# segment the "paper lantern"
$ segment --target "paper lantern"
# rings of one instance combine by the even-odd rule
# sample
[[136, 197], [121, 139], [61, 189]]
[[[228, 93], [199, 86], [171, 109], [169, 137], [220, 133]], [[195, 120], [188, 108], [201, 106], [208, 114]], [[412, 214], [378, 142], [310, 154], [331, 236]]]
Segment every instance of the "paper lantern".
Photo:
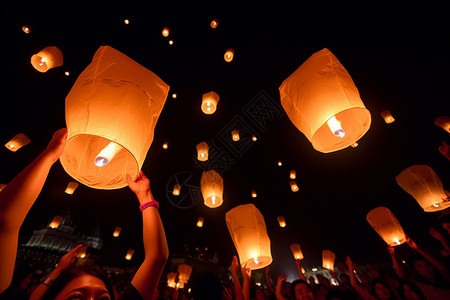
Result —
[[450, 202], [443, 188], [443, 184], [435, 172], [427, 165], [413, 165], [401, 172], [396, 178], [397, 183], [407, 192], [414, 197], [425, 212], [431, 212], [443, 210], [450, 206]]
[[256, 198], [257, 196], [257, 192], [254, 190], [251, 191], [251, 196], [252, 198]]
[[135, 251], [136, 250], [130, 249], [127, 251], [127, 253], [125, 257], [126, 260], [131, 260], [133, 255]]
[[297, 243], [295, 243], [290, 245], [290, 248], [292, 252], [294, 257], [296, 260], [300, 260], [304, 258], [303, 253], [302, 253], [300, 245]]
[[216, 18], [212, 20], [210, 24], [211, 28], [215, 29], [216, 28], [217, 28], [219, 24], [219, 20]]
[[270, 240], [267, 234], [265, 222], [263, 216], [257, 208], [252, 204], [246, 204], [237, 206], [226, 213], [226, 223], [232, 239], [238, 253], [241, 266], [248, 268], [252, 270], [264, 268], [272, 263], [272, 258], [270, 246]]
[[84, 259], [86, 257], [87, 253], [87, 246], [83, 246], [78, 249], [77, 258], [81, 258]]
[[130, 22], [129, 19], [124, 19], [124, 22], [127, 26]]
[[371, 122], [370, 112], [365, 108], [358, 91], [349, 74], [334, 55], [326, 48], [312, 55], [291, 75], [283, 82], [279, 88], [282, 106], [292, 122], [308, 139], [316, 150], [325, 153], [333, 152], [348, 147], [363, 136], [369, 129]]
[[67, 70], [64, 74], [67, 76], [71, 75], [70, 74], [69, 70], [68, 72]]
[[66, 98], [66, 120], [68, 131], [68, 137], [64, 151], [60, 158], [61, 163], [66, 172], [78, 181], [92, 188], [109, 190], [121, 188], [127, 186], [126, 174], [130, 174], [133, 180], [138, 175], [154, 137], [154, 129], [165, 102], [169, 88], [164, 82], [153, 73], [120, 52], [108, 46], [102, 46], [97, 50], [92, 62], [80, 75]]
[[167, 274], [167, 286], [174, 288], [176, 287], [176, 283], [175, 281], [177, 276], [177, 272], [171, 272]]
[[197, 227], [199, 227], [199, 228], [203, 227], [204, 222], [204, 218], [203, 217], [199, 217], [197, 223]]
[[51, 222], [50, 221], [49, 227], [55, 229], [57, 229], [62, 221], [63, 219], [63, 217], [61, 216], [55, 216]]
[[0, 184], [0, 192], [8, 185], [5, 184]]
[[356, 142], [351, 145], [352, 148], [356, 148], [358, 145], [358, 143]]
[[172, 40], [170, 40], [168, 41], [169, 45], [173, 45], [174, 43], [174, 41]]
[[322, 253], [322, 264], [323, 268], [325, 268], [329, 270], [334, 270], [335, 255], [332, 251], [328, 250], [323, 250]]
[[180, 195], [180, 191], [181, 187], [179, 184], [175, 184], [173, 188], [173, 195], [177, 196]]
[[295, 180], [291, 180], [290, 183], [290, 185], [292, 192], [297, 192], [299, 189], [297, 184]]
[[44, 73], [53, 68], [59, 67], [59, 66], [63, 65], [63, 55], [61, 51], [55, 46], [50, 46], [43, 49], [36, 54], [31, 57], [31, 63], [34, 68], [38, 71]]
[[28, 26], [23, 26], [22, 29], [24, 33], [29, 34], [31, 32], [31, 28]]
[[406, 242], [406, 237], [404, 232], [400, 224], [395, 216], [388, 208], [384, 207], [378, 207], [373, 209], [367, 214], [366, 218], [369, 223], [373, 228], [388, 245], [392, 246], [396, 246]]
[[77, 188], [79, 184], [75, 181], [70, 181], [72, 182], [69, 182], [66, 188], [65, 193], [69, 194], [73, 194], [74, 192]]
[[7, 143], [5, 145], [6, 148], [13, 152], [15, 152], [22, 147], [30, 143], [31, 141], [25, 134], [21, 133], [17, 134]]
[[282, 161], [278, 161], [277, 164], [277, 165], [281, 167], [282, 165]]
[[212, 91], [204, 94], [203, 93], [202, 100], [201, 109], [203, 113], [208, 114], [212, 114], [216, 111], [217, 107], [217, 105], [220, 99], [219, 95]]
[[239, 131], [240, 130], [234, 129], [236, 130], [232, 130], [231, 135], [232, 133], [232, 140], [234, 141], [238, 141], [240, 140]]
[[278, 216], [277, 219], [280, 227], [285, 228], [283, 227], [287, 227], [286, 226], [285, 218], [282, 216]]
[[207, 161], [208, 159], [208, 155], [209, 147], [207, 143], [206, 142], [202, 142], [198, 144], [197, 143], [196, 149], [197, 147], [197, 159], [200, 161]]
[[436, 117], [434, 124], [440, 127], [449, 133], [450, 133], [450, 118], [446, 116], [441, 116], [437, 118]]
[[190, 277], [192, 272], [192, 267], [189, 265], [185, 264], [181, 264], [179, 265], [178, 266], [178, 274], [179, 282], [184, 284], [188, 283]]
[[163, 142], [162, 148], [164, 149], [168, 149], [168, 144], [166, 141], [164, 144]]
[[231, 62], [233, 60], [235, 52], [232, 48], [228, 48], [230, 49], [227, 49], [224, 55], [224, 60], [227, 62]]
[[119, 237], [121, 231], [121, 227], [120, 226], [116, 226], [118, 227], [115, 227], [115, 229], [113, 233], [113, 237]]
[[392, 115], [389, 110], [385, 110], [380, 113], [381, 116], [387, 124], [393, 123], [395, 120], [393, 116]]
[[165, 37], [168, 37], [170, 32], [170, 28], [168, 27], [164, 27], [162, 31], [162, 35]]
[[294, 179], [292, 180], [296, 179], [296, 171], [295, 170], [291, 170], [290, 173], [290, 177], [289, 175], [290, 179]]
[[215, 208], [220, 206], [223, 202], [223, 180], [221, 176], [214, 170], [210, 170], [202, 173], [201, 180], [201, 190], [204, 200], [205, 205], [211, 208]]
[[252, 141], [255, 141], [253, 142], [257, 141], [257, 138], [254, 134], [252, 137]]

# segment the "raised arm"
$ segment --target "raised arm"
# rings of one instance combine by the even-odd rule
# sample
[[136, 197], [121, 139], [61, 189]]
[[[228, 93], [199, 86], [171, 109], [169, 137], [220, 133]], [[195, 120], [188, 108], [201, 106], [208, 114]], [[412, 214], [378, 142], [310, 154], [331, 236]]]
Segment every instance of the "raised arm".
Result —
[[241, 300], [243, 299], [242, 288], [240, 283], [239, 280], [237, 272], [238, 272], [239, 266], [238, 258], [235, 256], [233, 256], [233, 259], [231, 265], [231, 271], [232, 275], [233, 283], [234, 296], [235, 300]]
[[139, 292], [144, 299], [153, 299], [163, 270], [166, 262], [168, 258], [169, 252], [163, 225], [158, 212], [159, 205], [154, 199], [150, 189], [150, 182], [141, 170], [135, 181], [132, 181], [131, 177], [127, 174], [127, 180], [129, 188], [135, 193], [141, 205], [143, 222], [143, 242], [145, 254], [144, 260], [134, 276], [131, 283]]
[[307, 280], [302, 271], [301, 260], [299, 259], [295, 259], [295, 260], [299, 274], [299, 278], [307, 282]]
[[358, 283], [354, 272], [355, 270], [355, 266], [353, 262], [351, 260], [349, 256], [347, 256], [346, 260], [346, 264], [348, 268], [349, 273], [350, 283], [353, 288], [363, 300], [367, 298], [369, 293], [368, 290]]
[[274, 288], [269, 275], [270, 270], [270, 266], [267, 266], [265, 269], [265, 279], [267, 288], [271, 293], [275, 295], [276, 293], [276, 292], [275, 288]]
[[276, 293], [275, 295], [277, 300], [287, 300], [287, 298], [283, 296], [282, 290], [282, 286], [285, 281], [287, 277], [287, 275], [285, 274], [281, 274], [278, 278], [277, 280]]
[[403, 268], [398, 262], [395, 256], [395, 249], [394, 247], [389, 245], [388, 247], [388, 251], [391, 257], [393, 265], [393, 269], [394, 269], [398, 277], [404, 280], [407, 280]]
[[249, 268], [243, 267], [241, 269], [241, 273], [243, 277], [243, 285], [242, 292], [244, 299], [245, 300], [250, 300], [250, 291], [251, 275], [251, 271]]
[[0, 256], [0, 294], [10, 285], [12, 279], [17, 251], [19, 230], [28, 212], [34, 203], [42, 189], [51, 167], [58, 159], [64, 149], [65, 142], [67, 138], [67, 129], [63, 128], [55, 132], [50, 142], [44, 151], [30, 164], [15, 177], [0, 193], [0, 244], [2, 248], [2, 253]]

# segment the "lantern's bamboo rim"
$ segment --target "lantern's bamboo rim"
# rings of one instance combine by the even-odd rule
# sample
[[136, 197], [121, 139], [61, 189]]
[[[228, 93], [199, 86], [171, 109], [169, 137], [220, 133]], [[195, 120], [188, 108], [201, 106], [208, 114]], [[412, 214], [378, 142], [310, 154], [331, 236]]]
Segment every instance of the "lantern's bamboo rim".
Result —
[[251, 258], [247, 260], [242, 263], [241, 264], [242, 267], [248, 268], [251, 270], [255, 270], [264, 268], [272, 263], [273, 259], [272, 257], [268, 256], [258, 256], [256, 257], [259, 262], [257, 265], [254, 261], [254, 258]]

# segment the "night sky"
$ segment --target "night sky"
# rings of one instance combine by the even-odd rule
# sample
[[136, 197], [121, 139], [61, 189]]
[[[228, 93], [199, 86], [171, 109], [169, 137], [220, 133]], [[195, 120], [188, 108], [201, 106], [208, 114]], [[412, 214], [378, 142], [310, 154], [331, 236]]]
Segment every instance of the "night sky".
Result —
[[[198, 246], [217, 253], [221, 265], [228, 266], [236, 252], [225, 224], [225, 212], [240, 204], [254, 203], [264, 216], [272, 247], [274, 273], [295, 274], [295, 265], [288, 245], [299, 242], [305, 256], [304, 264], [307, 269], [321, 265], [321, 251], [328, 248], [337, 254], [336, 261], [345, 261], [345, 255], [351, 255], [357, 265], [389, 262], [386, 245], [366, 221], [366, 214], [375, 207], [386, 206], [394, 213], [407, 233], [421, 245], [437, 251], [439, 245], [428, 233], [429, 225], [439, 229], [437, 219], [441, 212], [425, 213], [414, 199], [397, 185], [394, 177], [411, 165], [426, 164], [434, 170], [449, 190], [449, 161], [437, 150], [442, 141], [450, 142], [449, 134], [433, 123], [437, 116], [449, 115], [448, 74], [450, 64], [448, 4], [362, 5], [349, 4], [293, 5], [289, 4], [143, 5], [116, 2], [106, 5], [82, 4], [48, 5], [6, 5], [2, 10], [1, 41], [2, 71], [1, 142], [5, 145], [16, 133], [26, 133], [32, 143], [14, 153], [4, 147], [0, 149], [0, 183], [7, 183], [45, 148], [54, 131], [65, 126], [64, 100], [78, 76], [91, 61], [99, 46], [108, 45], [120, 51], [156, 74], [171, 87], [155, 131], [155, 137], [142, 169], [149, 178], [165, 227], [171, 254], [180, 253], [185, 243], [191, 250]], [[278, 89], [282, 82], [314, 53], [324, 48], [330, 49], [351, 75], [372, 118], [371, 128], [358, 142], [360, 146], [326, 154], [316, 151], [302, 133], [296, 129], [282, 109]], [[137, 248], [135, 264], [142, 255], [141, 219], [137, 199], [128, 188], [110, 191], [96, 190], [80, 184], [74, 195], [65, 195], [64, 190], [71, 178], [58, 161], [53, 167], [42, 192], [26, 219], [21, 231], [21, 243], [25, 243], [34, 230], [46, 225], [55, 215], [70, 212], [80, 231], [88, 233], [99, 223], [106, 252], [120, 260], [128, 248]], [[195, 203], [184, 202], [174, 205], [170, 189], [175, 179], [190, 178], [190, 184], [198, 187], [202, 171], [213, 166], [219, 167], [224, 180], [224, 204], [213, 210], [205, 206], [199, 194], [191, 196]], [[64, 65], [44, 73], [37, 72], [30, 64], [31, 56], [47, 46], [56, 46], [64, 53]], [[227, 161], [202, 164], [196, 161], [196, 144], [205, 141], [227, 157]], [[209, 116], [202, 113], [200, 107], [202, 94], [214, 90], [220, 97], [217, 112]], [[237, 124], [244, 131], [239, 145], [231, 143], [228, 131]], [[300, 192], [292, 193], [289, 186], [289, 172], [296, 169]], [[386, 125], [379, 113], [388, 108], [397, 121]], [[222, 58], [227, 48], [235, 49], [234, 61], [228, 63]], [[257, 122], [251, 112], [262, 103], [266, 106]], [[112, 233], [115, 226], [123, 227], [119, 240], [113, 240]], [[276, 216], [286, 217], [287, 228], [279, 228]], [[214, 30], [208, 25], [213, 18], [218, 18], [221, 24]], [[195, 227], [199, 216], [206, 218], [204, 228]], [[170, 36], [166, 38], [160, 34], [164, 26], [170, 26]], [[401, 245], [398, 254], [408, 256], [408, 246]], [[24, 24], [32, 28], [30, 35], [21, 31]], [[257, 190], [258, 198], [251, 198], [250, 190]], [[250, 142], [251, 133], [259, 136], [256, 142]], [[163, 142], [170, 143], [167, 151], [162, 148]]]

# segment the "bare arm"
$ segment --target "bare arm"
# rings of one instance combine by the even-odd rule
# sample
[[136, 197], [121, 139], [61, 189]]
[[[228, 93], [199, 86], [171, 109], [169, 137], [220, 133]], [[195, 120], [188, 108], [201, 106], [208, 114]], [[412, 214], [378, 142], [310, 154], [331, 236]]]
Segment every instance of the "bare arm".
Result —
[[278, 277], [277, 281], [276, 294], [275, 292], [276, 298], [278, 300], [287, 300], [287, 298], [283, 296], [282, 291], [282, 286], [285, 281], [287, 277], [287, 275], [286, 274], [282, 274]]
[[233, 256], [233, 259], [231, 265], [231, 270], [233, 281], [233, 288], [234, 292], [235, 300], [243, 300], [242, 288], [241, 287], [237, 273], [239, 266], [238, 260], [236, 256]]
[[346, 263], [349, 270], [349, 274], [350, 282], [351, 285], [361, 298], [365, 298], [368, 292], [363, 286], [358, 283], [354, 272], [355, 268], [355, 266], [353, 262], [351, 260], [349, 256], [347, 256]]
[[268, 289], [272, 294], [276, 294], [276, 292], [275, 288], [274, 288], [269, 275], [270, 267], [271, 266], [267, 266], [265, 269], [265, 275], [266, 285]]
[[400, 278], [404, 280], [406, 280], [407, 279], [404, 272], [403, 268], [399, 265], [397, 260], [395, 256], [395, 250], [393, 246], [388, 246], [388, 251], [391, 257], [393, 265], [393, 267], [397, 275]]
[[243, 277], [243, 287], [242, 292], [244, 299], [245, 300], [250, 300], [250, 290], [251, 274], [251, 270], [248, 268], [243, 267], [242, 269], [241, 267], [241, 273]]
[[299, 274], [299, 278], [307, 282], [307, 280], [302, 271], [301, 260], [299, 259], [295, 259], [295, 260]]

